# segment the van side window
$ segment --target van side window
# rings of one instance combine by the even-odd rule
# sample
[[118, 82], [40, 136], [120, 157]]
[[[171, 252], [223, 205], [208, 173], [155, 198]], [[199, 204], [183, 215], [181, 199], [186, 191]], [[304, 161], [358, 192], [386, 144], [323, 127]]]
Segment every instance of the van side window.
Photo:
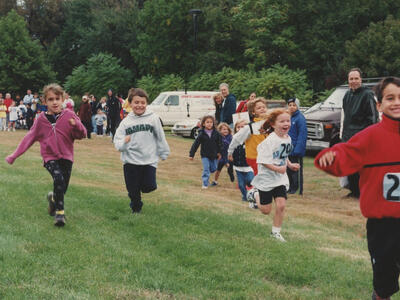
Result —
[[169, 96], [165, 102], [165, 105], [178, 106], [179, 104], [179, 96], [175, 95], [170, 95], [172, 96]]

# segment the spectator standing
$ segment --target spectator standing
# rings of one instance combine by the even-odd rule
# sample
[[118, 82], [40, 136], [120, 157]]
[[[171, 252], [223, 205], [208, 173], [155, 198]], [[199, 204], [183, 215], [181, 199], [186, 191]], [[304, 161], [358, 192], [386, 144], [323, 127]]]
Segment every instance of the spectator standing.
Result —
[[75, 104], [72, 98], [71, 99], [68, 93], [65, 93], [65, 99], [63, 103], [63, 108], [67, 108], [73, 111], [74, 111], [74, 108]]
[[0, 101], [0, 129], [1, 131], [5, 131], [7, 130], [6, 123], [6, 116], [7, 118], [6, 111], [7, 109], [5, 105], [4, 104], [4, 100], [1, 96]]
[[97, 130], [96, 131], [98, 136], [103, 136], [103, 133], [104, 123], [107, 119], [106, 115], [105, 114], [101, 109], [102, 108], [98, 108], [97, 113], [95, 116], [95, 120], [97, 128]]
[[82, 102], [80, 105], [78, 114], [80, 119], [82, 123], [85, 127], [87, 132], [87, 138], [90, 139], [91, 137], [91, 107], [89, 101], [88, 96], [84, 95], [82, 98]]
[[31, 105], [28, 104], [27, 107], [26, 120], [26, 124], [29, 131], [32, 126], [34, 121], [35, 116], [35, 112], [31, 109]]
[[37, 108], [37, 104], [40, 102], [39, 95], [37, 92], [35, 92], [33, 97], [32, 102], [31, 108], [33, 112], [35, 112]]
[[120, 101], [113, 93], [112, 89], [109, 89], [107, 93], [107, 99], [106, 104], [108, 112], [109, 128], [110, 131], [112, 135], [112, 139], [114, 139], [115, 133], [118, 126], [121, 120], [120, 116], [121, 106], [122, 108]]
[[14, 101], [13, 100], [10, 93], [6, 93], [5, 100], [4, 99], [4, 104], [6, 107], [6, 126], [8, 129], [9, 121], [9, 108]]
[[300, 168], [297, 172], [287, 167], [287, 172], [289, 180], [289, 194], [295, 194], [299, 188], [299, 194], [302, 195], [303, 193], [303, 158], [305, 154], [306, 149], [307, 135], [307, 131], [306, 120], [302, 113], [299, 111], [300, 103], [299, 99], [294, 97], [289, 99], [288, 100], [288, 109], [291, 116], [291, 125], [290, 129], [288, 133], [291, 138], [293, 149], [289, 156], [289, 160], [293, 163], [299, 163]]
[[14, 102], [15, 101], [16, 106], [18, 106], [20, 104], [21, 100], [21, 98], [19, 94], [16, 94], [15, 98]]
[[223, 98], [221, 93], [218, 93], [213, 96], [213, 97], [215, 108], [215, 119], [217, 126], [220, 122], [221, 113]]
[[8, 131], [15, 131], [16, 123], [18, 119], [19, 109], [15, 104], [15, 100], [14, 102], [13, 100], [9, 108], [9, 120]]
[[33, 97], [32, 92], [29, 88], [27, 91], [27, 93], [24, 97], [22, 102], [23, 102], [24, 105], [31, 104], [32, 104]]
[[222, 106], [220, 116], [220, 122], [224, 122], [228, 124], [232, 129], [233, 127], [233, 120], [232, 115], [236, 113], [236, 97], [232, 94], [229, 91], [229, 85], [226, 83], [221, 83], [219, 87], [220, 91], [221, 95], [222, 93], [223, 99]]
[[[341, 138], [343, 142], [347, 142], [350, 138], [367, 127], [378, 122], [378, 113], [376, 108], [376, 104], [373, 93], [370, 89], [362, 85], [362, 76], [360, 68], [354, 68], [349, 71], [348, 76], [349, 89], [346, 93], [343, 99], [341, 125]], [[349, 186], [350, 192], [347, 197], [352, 197], [359, 198], [360, 194], [359, 185], [359, 174], [358, 172], [348, 176]]]
[[92, 132], [95, 134], [97, 134], [97, 127], [95, 117], [96, 116], [99, 103], [99, 102], [94, 95], [91, 95], [89, 96], [91, 109]]
[[240, 102], [236, 110], [236, 113], [245, 112], [249, 111], [248, 110], [247, 105], [248, 101], [256, 99], [256, 94], [257, 93], [253, 92], [249, 95], [249, 98]]

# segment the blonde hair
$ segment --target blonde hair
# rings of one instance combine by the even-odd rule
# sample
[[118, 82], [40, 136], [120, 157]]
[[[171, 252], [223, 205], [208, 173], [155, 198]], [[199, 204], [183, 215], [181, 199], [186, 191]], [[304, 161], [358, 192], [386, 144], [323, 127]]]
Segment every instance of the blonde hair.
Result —
[[267, 101], [266, 99], [262, 97], [259, 97], [253, 100], [250, 100], [247, 104], [248, 111], [251, 116], [255, 116], [255, 114], [254, 110], [257, 103], [262, 102], [265, 106], [267, 109]]
[[219, 97], [222, 101], [223, 97], [221, 93], [216, 93], [213, 97], [214, 104], [215, 106], [219, 104], [216, 103], [216, 98]]
[[219, 124], [217, 128], [217, 130], [220, 132], [224, 126], [225, 127], [228, 129], [230, 135], [231, 133], [232, 135], [232, 130], [228, 124], [224, 122], [223, 122]]
[[244, 124], [242, 125], [246, 125], [247, 123], [247, 121], [243, 119], [239, 120], [235, 123], [234, 128], [234, 133], [238, 132], [237, 128], [238, 126]]
[[51, 83], [53, 84], [46, 85], [43, 89], [43, 95], [45, 100], [47, 99], [47, 95], [50, 91], [59, 96], [61, 96], [62, 99], [64, 99], [64, 93], [65, 93], [62, 87], [59, 85], [55, 83]]
[[286, 113], [290, 116], [290, 114], [288, 110], [283, 108], [277, 108], [272, 110], [268, 113], [267, 118], [262, 127], [262, 128], [266, 133], [270, 133], [274, 131], [274, 128], [271, 126], [274, 125], [279, 115]]

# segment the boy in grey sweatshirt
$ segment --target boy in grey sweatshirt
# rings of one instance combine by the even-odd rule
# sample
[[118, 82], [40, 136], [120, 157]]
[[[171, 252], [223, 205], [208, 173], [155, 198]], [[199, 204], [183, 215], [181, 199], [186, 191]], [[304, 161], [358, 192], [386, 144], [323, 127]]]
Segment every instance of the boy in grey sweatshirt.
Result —
[[132, 111], [120, 124], [116, 132], [114, 139], [114, 144], [117, 150], [121, 151], [121, 159], [125, 165], [123, 167], [126, 186], [131, 201], [130, 206], [133, 213], [140, 213], [143, 203], [141, 200], [141, 193], [148, 193], [157, 189], [156, 178], [156, 170], [159, 158], [165, 160], [168, 156], [170, 152], [160, 120], [158, 116], [152, 112], [146, 109], [149, 98], [146, 92], [139, 88], [131, 88], [128, 93], [128, 98]]

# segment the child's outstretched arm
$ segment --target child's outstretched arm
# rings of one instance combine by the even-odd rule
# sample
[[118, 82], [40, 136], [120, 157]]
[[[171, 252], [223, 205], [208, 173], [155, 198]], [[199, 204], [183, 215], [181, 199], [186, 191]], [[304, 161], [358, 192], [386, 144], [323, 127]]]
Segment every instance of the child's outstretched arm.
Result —
[[37, 123], [39, 122], [35, 121], [33, 125], [29, 132], [27, 133], [20, 143], [15, 151], [5, 159], [7, 163], [12, 164], [16, 159], [27, 151], [37, 139]]
[[157, 151], [159, 156], [163, 161], [167, 158], [170, 153], [170, 149], [168, 144], [166, 140], [165, 134], [159, 118], [157, 116], [157, 118], [155, 122], [155, 128], [154, 128], [157, 140]]
[[70, 124], [72, 128], [72, 132], [71, 132], [73, 139], [82, 139], [86, 137], [87, 135], [87, 131], [83, 124], [81, 122], [79, 118], [74, 114], [69, 120], [69, 124]]
[[199, 134], [195, 140], [192, 145], [189, 153], [189, 157], [190, 157], [192, 161], [193, 159], [193, 158], [197, 150], [200, 145], [201, 134]]
[[250, 129], [251, 124], [250, 123], [248, 127], [247, 125], [240, 129], [237, 133], [233, 135], [232, 140], [229, 146], [228, 151], [228, 159], [231, 160], [230, 158], [237, 147], [242, 144], [249, 138], [251, 134]]

